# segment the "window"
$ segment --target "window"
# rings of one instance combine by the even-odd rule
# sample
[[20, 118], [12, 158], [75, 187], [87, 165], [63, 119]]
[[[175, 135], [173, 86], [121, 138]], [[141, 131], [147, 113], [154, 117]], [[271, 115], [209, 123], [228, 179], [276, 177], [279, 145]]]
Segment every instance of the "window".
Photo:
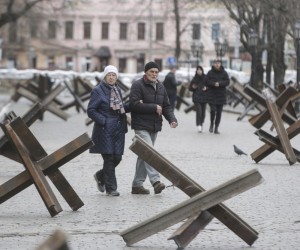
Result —
[[145, 55], [144, 53], [140, 53], [138, 56], [137, 61], [137, 67], [136, 71], [138, 72], [142, 72], [144, 70], [145, 60]]
[[127, 58], [119, 58], [119, 72], [120, 72], [124, 73], [126, 71], [127, 65]]
[[73, 57], [69, 56], [68, 55], [65, 59], [65, 66], [66, 70], [73, 70], [74, 63], [73, 62]]
[[37, 38], [38, 24], [37, 20], [31, 20], [30, 23], [30, 34], [31, 38]]
[[156, 23], [156, 40], [163, 40], [164, 38], [164, 27], [163, 25], [165, 24], [161, 23]]
[[9, 34], [9, 42], [17, 42], [17, 24], [15, 23], [10, 23]]
[[91, 22], [84, 22], [84, 36], [83, 34], [84, 39], [90, 39], [91, 37]]
[[192, 35], [192, 39], [195, 40], [200, 40], [201, 36], [201, 25], [198, 23], [194, 23], [192, 26], [192, 33], [193, 31]]
[[101, 38], [107, 40], [105, 39], [109, 39], [109, 24], [108, 22], [104, 22], [103, 21], [102, 26]]
[[137, 26], [138, 30], [138, 40], [145, 40], [145, 23], [138, 23], [138, 28]]
[[35, 48], [31, 47], [30, 47], [28, 52], [29, 60], [29, 67], [32, 68], [36, 68], [37, 60], [37, 58]]
[[10, 69], [17, 68], [17, 61], [16, 57], [12, 56], [14, 57], [9, 57], [7, 63], [7, 68]]
[[36, 56], [32, 58], [31, 59], [31, 67], [35, 69], [37, 65], [37, 57]]
[[154, 59], [154, 62], [158, 64], [159, 68], [162, 69], [162, 59], [156, 59], [158, 58]]
[[127, 23], [120, 23], [120, 40], [126, 40], [127, 38]]
[[92, 60], [91, 57], [85, 57], [83, 58], [82, 59], [82, 71], [89, 71], [91, 67]]
[[54, 21], [49, 21], [48, 24], [48, 38], [51, 39], [55, 39], [56, 37], [56, 22]]
[[49, 69], [54, 69], [55, 67], [55, 57], [53, 56], [48, 56], [48, 62], [47, 60], [48, 68]]
[[219, 39], [220, 35], [220, 24], [218, 23], [213, 23], [212, 26], [212, 40], [214, 40]]
[[73, 39], [73, 21], [66, 21], [65, 24], [65, 39]]

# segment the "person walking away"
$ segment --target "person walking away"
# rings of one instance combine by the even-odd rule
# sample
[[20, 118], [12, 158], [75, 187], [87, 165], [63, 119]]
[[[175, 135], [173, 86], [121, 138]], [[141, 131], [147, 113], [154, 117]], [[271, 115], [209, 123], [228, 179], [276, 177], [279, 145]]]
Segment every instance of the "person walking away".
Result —
[[97, 183], [98, 190], [104, 193], [106, 189], [106, 194], [110, 196], [119, 196], [120, 194], [117, 190], [117, 181], [115, 171], [115, 169], [121, 161], [124, 150], [125, 138], [125, 134], [127, 131], [127, 126], [126, 115], [125, 113], [129, 111], [129, 105], [124, 105], [122, 101], [122, 96], [120, 87], [117, 85], [118, 71], [116, 67], [112, 65], [109, 65], [105, 67], [103, 74], [103, 78], [91, 92], [91, 95], [87, 110], [88, 117], [90, 117], [94, 122], [92, 134], [92, 140], [94, 144], [90, 149], [90, 153], [102, 154], [103, 162], [103, 168], [95, 173], [94, 177]]
[[176, 103], [177, 97], [177, 87], [179, 84], [176, 79], [176, 74], [177, 68], [176, 66], [172, 66], [169, 73], [166, 76], [163, 82], [164, 85], [167, 92], [168, 97], [173, 110], [174, 112]]
[[[159, 66], [154, 62], [151, 61], [146, 64], [144, 68], [145, 73], [143, 77], [133, 82], [130, 92], [129, 98], [129, 102], [131, 113], [131, 126], [137, 136], [138, 136], [154, 147], [158, 132], [161, 131], [162, 127], [163, 116], [169, 123], [171, 128], [177, 128], [177, 120], [175, 116], [171, 105], [170, 104], [164, 85], [158, 81]], [[160, 175], [156, 170], [139, 157], [137, 157], [136, 168], [134, 178], [132, 184], [132, 194], [148, 194], [151, 192], [142, 185], [148, 176], [151, 183], [154, 189], [154, 194], [160, 194], [165, 187], [164, 183], [160, 182]]]
[[199, 133], [203, 132], [203, 125], [205, 120], [206, 110], [207, 99], [206, 95], [207, 88], [205, 85], [205, 79], [206, 75], [204, 73], [202, 66], [198, 65], [194, 76], [190, 83], [189, 90], [193, 92], [192, 99], [196, 109], [196, 124]]
[[223, 105], [227, 102], [226, 92], [226, 88], [229, 84], [229, 78], [228, 74], [222, 65], [220, 60], [215, 60], [213, 65], [211, 69], [207, 74], [205, 85], [208, 87], [207, 92], [208, 101], [210, 108], [210, 125], [209, 132], [212, 133], [219, 134], [219, 126], [221, 121], [221, 117], [223, 109]]

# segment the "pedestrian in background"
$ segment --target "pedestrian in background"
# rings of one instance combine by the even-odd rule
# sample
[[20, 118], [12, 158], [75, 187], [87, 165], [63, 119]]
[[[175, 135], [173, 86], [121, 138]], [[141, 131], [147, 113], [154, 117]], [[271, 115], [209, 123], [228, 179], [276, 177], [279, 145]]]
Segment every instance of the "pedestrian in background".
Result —
[[[133, 82], [130, 92], [129, 101], [131, 112], [131, 126], [137, 136], [141, 137], [144, 140], [150, 145], [154, 146], [158, 132], [161, 131], [162, 127], [163, 116], [169, 123], [171, 128], [177, 128], [177, 120], [175, 116], [171, 105], [170, 104], [164, 85], [158, 81], [159, 66], [154, 62], [148, 62], [145, 66], [144, 71], [145, 73], [143, 77]], [[136, 164], [136, 169], [134, 179], [132, 183], [132, 194], [148, 194], [151, 192], [142, 185], [148, 176], [151, 183], [154, 189], [154, 194], [160, 194], [165, 187], [164, 183], [160, 182], [160, 175], [156, 170], [139, 157], [138, 158]]]
[[170, 69], [170, 71], [166, 76], [163, 82], [164, 85], [167, 92], [168, 97], [173, 110], [174, 111], [176, 105], [177, 95], [177, 87], [180, 83], [177, 82], [176, 77], [177, 66], [172, 66]]
[[189, 90], [193, 92], [192, 99], [196, 109], [196, 124], [199, 133], [203, 132], [203, 124], [205, 120], [206, 111], [207, 97], [207, 88], [205, 85], [205, 78], [206, 76], [202, 67], [202, 66], [198, 65], [194, 76], [190, 83]]
[[101, 154], [103, 161], [103, 168], [95, 173], [94, 177], [97, 183], [98, 190], [104, 193], [106, 189], [106, 194], [110, 196], [118, 196], [120, 195], [117, 189], [117, 181], [115, 171], [115, 169], [121, 161], [124, 150], [125, 138], [125, 134], [127, 130], [126, 111], [127, 113], [130, 107], [123, 104], [121, 90], [119, 86], [117, 85], [118, 71], [116, 67], [112, 65], [109, 65], [105, 67], [103, 74], [103, 80], [91, 91], [91, 95], [87, 110], [88, 116], [94, 121], [94, 125], [92, 133], [92, 139], [94, 146], [90, 148], [90, 153], [94, 153]]
[[208, 102], [210, 107], [210, 125], [209, 132], [212, 133], [219, 134], [219, 126], [221, 121], [221, 117], [223, 109], [223, 105], [227, 102], [226, 92], [226, 88], [229, 84], [229, 78], [228, 74], [224, 68], [221, 64], [221, 60], [216, 59], [211, 69], [207, 74], [205, 83], [208, 88], [207, 91]]

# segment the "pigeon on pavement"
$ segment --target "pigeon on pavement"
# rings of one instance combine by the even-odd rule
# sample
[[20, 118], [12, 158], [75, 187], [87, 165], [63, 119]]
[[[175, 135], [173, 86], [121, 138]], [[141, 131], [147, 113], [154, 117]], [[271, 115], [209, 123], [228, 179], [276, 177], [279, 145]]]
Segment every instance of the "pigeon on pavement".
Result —
[[234, 152], [239, 155], [248, 155], [240, 149], [235, 145], [233, 145], [234, 149]]

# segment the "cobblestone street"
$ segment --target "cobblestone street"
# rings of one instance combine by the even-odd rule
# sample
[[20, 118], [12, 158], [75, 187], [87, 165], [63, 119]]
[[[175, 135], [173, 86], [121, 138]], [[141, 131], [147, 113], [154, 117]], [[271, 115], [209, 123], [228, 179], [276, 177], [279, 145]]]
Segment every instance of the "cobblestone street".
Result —
[[[223, 203], [259, 232], [259, 238], [251, 248], [258, 250], [299, 249], [300, 243], [300, 167], [299, 163], [290, 166], [284, 155], [278, 152], [273, 153], [257, 164], [251, 158], [250, 154], [263, 144], [254, 133], [255, 129], [245, 117], [242, 121], [236, 121], [238, 115], [224, 111], [220, 128], [221, 135], [210, 134], [208, 130], [209, 122], [208, 110], [203, 133], [198, 133], [195, 124], [195, 113], [191, 112], [187, 114], [182, 110], [175, 111], [179, 124], [177, 128], [172, 130], [164, 120], [163, 131], [159, 133], [155, 147], [159, 152], [194, 180], [207, 189], [214, 187], [254, 168], [258, 169], [265, 180], [262, 184]], [[135, 135], [129, 127], [123, 159], [117, 169], [118, 189], [121, 197], [108, 197], [97, 190], [93, 175], [102, 165], [101, 155], [92, 155], [87, 151], [59, 168], [86, 205], [74, 213], [54, 186], [49, 182], [64, 211], [51, 218], [36, 189], [33, 185], [2, 204], [0, 208], [0, 250], [9, 249], [31, 250], [41, 244], [56, 229], [62, 229], [68, 236], [68, 243], [71, 249], [135, 249], [139, 250], [150, 249], [177, 249], [175, 242], [168, 239], [179, 226], [178, 224], [135, 244], [129, 248], [118, 233], [189, 198], [180, 190], [170, 186], [159, 195], [155, 195], [149, 181], [145, 181], [145, 187], [151, 190], [150, 195], [131, 195], [131, 184], [135, 169], [136, 156], [129, 148]], [[77, 113], [75, 109], [68, 110], [72, 118], [64, 121], [48, 112], [44, 113], [44, 121], [36, 121], [30, 128], [48, 154], [56, 150], [85, 132], [91, 135], [92, 125], [85, 126], [86, 113]], [[185, 249], [220, 250], [249, 249], [248, 245], [215, 218]], [[23, 166], [0, 155], [0, 183], [3, 183], [24, 170]], [[11, 106], [17, 115], [21, 115], [28, 110], [30, 103], [23, 99]], [[233, 143], [249, 155], [239, 156], [233, 152]], [[300, 150], [300, 136], [298, 135], [291, 142], [296, 149]], [[271, 123], [269, 122], [263, 128], [270, 133]], [[162, 180], [168, 187], [170, 183], [163, 177]]]

